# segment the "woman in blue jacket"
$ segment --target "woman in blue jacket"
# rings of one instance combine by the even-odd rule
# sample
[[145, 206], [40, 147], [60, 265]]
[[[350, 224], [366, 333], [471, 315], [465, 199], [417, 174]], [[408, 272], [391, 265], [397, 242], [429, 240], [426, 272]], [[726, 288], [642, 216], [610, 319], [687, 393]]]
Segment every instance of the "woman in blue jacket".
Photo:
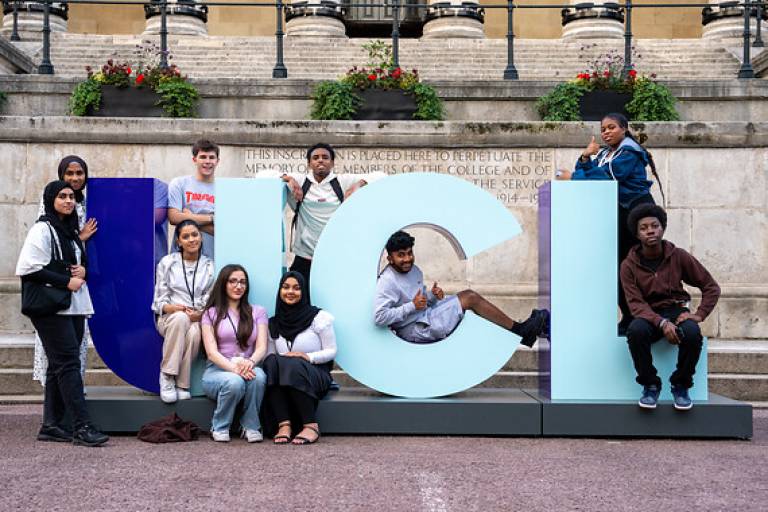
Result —
[[[561, 180], [613, 180], [618, 182], [618, 260], [619, 266], [629, 251], [638, 241], [627, 225], [627, 218], [632, 208], [642, 203], [655, 203], [650, 191], [652, 183], [647, 177], [646, 167], [649, 166], [660, 187], [663, 199], [664, 195], [652, 156], [637, 140], [629, 130], [627, 117], [618, 113], [609, 113], [601, 120], [601, 137], [606, 146], [601, 148], [595, 140], [594, 136], [577, 161], [574, 171], [559, 170], [556, 177]], [[619, 306], [623, 315], [619, 325], [619, 334], [623, 335], [632, 319], [622, 287], [619, 282]]]

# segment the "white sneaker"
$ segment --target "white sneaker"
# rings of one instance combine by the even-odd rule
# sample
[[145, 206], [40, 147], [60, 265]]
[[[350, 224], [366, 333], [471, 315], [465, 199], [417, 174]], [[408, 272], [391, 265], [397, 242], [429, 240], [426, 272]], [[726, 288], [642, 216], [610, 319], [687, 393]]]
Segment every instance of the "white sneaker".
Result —
[[212, 437], [214, 441], [219, 442], [230, 442], [230, 438], [229, 431], [213, 431], [212, 433]]
[[175, 377], [166, 374], [161, 371], [159, 379], [160, 389], [160, 397], [163, 402], [168, 403], [173, 403], [177, 401], [178, 397], [177, 391], [175, 385]]
[[191, 394], [188, 390], [181, 388], [176, 388], [176, 389], [178, 400], [188, 400], [192, 398]]
[[258, 430], [247, 429], [243, 429], [241, 436], [242, 438], [246, 438], [248, 443], [255, 443], [263, 441], [263, 434]]

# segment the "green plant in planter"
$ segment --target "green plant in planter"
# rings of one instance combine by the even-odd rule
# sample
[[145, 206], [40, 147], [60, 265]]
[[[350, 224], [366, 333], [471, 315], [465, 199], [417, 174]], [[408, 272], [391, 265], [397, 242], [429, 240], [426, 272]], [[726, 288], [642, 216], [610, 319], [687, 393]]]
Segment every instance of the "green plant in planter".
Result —
[[7, 96], [5, 92], [0, 91], [0, 108], [2, 108], [7, 101]]
[[422, 82], [416, 69], [408, 71], [394, 65], [391, 46], [377, 39], [362, 46], [368, 53], [369, 61], [364, 67], [353, 66], [340, 80], [322, 82], [315, 87], [312, 95], [313, 103], [310, 116], [314, 119], [337, 120], [352, 119], [362, 103], [362, 98], [355, 92], [367, 89], [400, 90], [413, 96], [416, 102], [417, 110], [413, 115], [414, 119], [425, 120], [442, 120], [444, 115], [443, 104], [433, 87]]
[[633, 96], [631, 101], [627, 104], [626, 109], [633, 121], [675, 121], [679, 120], [679, 115], [675, 109], [676, 100], [667, 87], [644, 77], [637, 80], [633, 89]]
[[140, 88], [149, 87], [162, 97], [155, 105], [160, 106], [168, 117], [194, 117], [199, 94], [196, 88], [188, 82], [175, 64], [164, 67], [160, 65], [161, 50], [151, 41], [145, 41], [135, 47], [138, 64], [134, 70], [130, 63], [117, 63], [111, 58], [96, 73], [90, 66], [86, 66], [87, 79], [76, 86], [71, 94], [69, 104], [71, 114], [78, 116], [86, 115], [91, 111], [98, 110], [101, 104], [101, 86], [108, 85], [123, 88], [133, 87]]
[[315, 88], [312, 95], [313, 103], [311, 113], [312, 119], [322, 119], [345, 120], [352, 119], [362, 101], [361, 97], [355, 93], [355, 89], [353, 85], [345, 82], [337, 81], [326, 81], [320, 83]]
[[[582, 121], [578, 102], [585, 93], [597, 90], [607, 90], [632, 94], [632, 100], [625, 106], [633, 121], [667, 121], [680, 120], [674, 106], [676, 101], [669, 88], [655, 81], [656, 75], [652, 74], [648, 77], [639, 75], [635, 69], [630, 69], [625, 77], [623, 71], [625, 58], [614, 49], [598, 56], [590, 62], [586, 71], [578, 74], [574, 80], [559, 84], [551, 91], [537, 101], [536, 106], [538, 112], [544, 121]], [[581, 47], [585, 50], [598, 46], [594, 44]]]
[[101, 84], [90, 78], [80, 83], [75, 86], [69, 100], [69, 109], [71, 114], [77, 116], [83, 116], [87, 114], [89, 110], [98, 110], [101, 102]]
[[587, 89], [578, 83], [570, 82], [566, 82], [557, 85], [550, 93], [542, 97], [537, 101], [536, 106], [537, 110], [544, 121], [580, 121], [579, 100]]

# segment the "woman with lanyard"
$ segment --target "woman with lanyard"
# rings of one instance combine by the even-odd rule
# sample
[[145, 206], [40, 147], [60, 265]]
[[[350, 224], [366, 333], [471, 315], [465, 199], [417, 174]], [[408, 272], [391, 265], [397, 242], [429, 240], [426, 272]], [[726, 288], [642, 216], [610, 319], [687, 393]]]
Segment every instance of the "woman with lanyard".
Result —
[[241, 265], [230, 264], [222, 268], [215, 284], [202, 319], [203, 339], [208, 360], [202, 381], [204, 391], [208, 397], [216, 401], [211, 430], [214, 441], [227, 443], [230, 439], [230, 430], [236, 406], [243, 400], [243, 410], [241, 418], [242, 436], [250, 443], [263, 441], [259, 412], [264, 392], [266, 376], [258, 366], [267, 351], [267, 314], [263, 307], [248, 302], [249, 283], [247, 273]]
[[[98, 446], [107, 442], [108, 437], [91, 426], [83, 392], [82, 378], [80, 373], [79, 348], [83, 337], [85, 318], [94, 312], [86, 283], [87, 269], [87, 258], [80, 238], [75, 207], [75, 193], [72, 187], [64, 181], [54, 181], [47, 185], [43, 194], [45, 212], [31, 228], [25, 240], [17, 263], [16, 274], [21, 276], [23, 285], [32, 282], [55, 288], [67, 289], [72, 291], [69, 308], [51, 313], [29, 315], [42, 343], [48, 360], [42, 427], [37, 440], [46, 441], [71, 442], [78, 445]], [[74, 432], [65, 423], [65, 416], [69, 416]], [[61, 263], [52, 265], [54, 259]]]
[[[618, 182], [618, 259], [619, 267], [631, 248], [639, 242], [628, 227], [627, 221], [630, 210], [641, 203], [655, 203], [650, 191], [653, 182], [647, 179], [646, 166], [650, 167], [651, 171], [659, 184], [661, 195], [664, 200], [663, 189], [652, 156], [635, 138], [629, 130], [627, 117], [618, 113], [609, 113], [601, 120], [601, 137], [606, 146], [602, 148], [597, 144], [594, 136], [577, 161], [574, 171], [560, 170], [555, 174], [558, 180], [613, 180]], [[619, 306], [622, 316], [618, 327], [619, 335], [624, 335], [632, 319], [620, 281], [618, 285]]]
[[[58, 165], [58, 178], [70, 185], [74, 192], [75, 198], [75, 210], [79, 231], [79, 238], [84, 244], [97, 231], [97, 223], [95, 219], [86, 219], [86, 199], [84, 194], [88, 177], [88, 166], [82, 158], [74, 155], [70, 155], [63, 158]], [[33, 374], [33, 379], [38, 381], [45, 386], [48, 361], [40, 338], [36, 334], [34, 355]], [[88, 347], [88, 328], [86, 323], [84, 336], [80, 346], [80, 367], [81, 377], [84, 382]], [[45, 207], [42, 199], [39, 208], [38, 217], [45, 215]]]
[[[316, 416], [318, 402], [328, 391], [332, 381], [330, 373], [337, 350], [332, 315], [310, 304], [303, 276], [297, 272], [288, 272], [281, 278], [276, 303], [275, 316], [269, 319], [270, 354], [264, 361], [264, 369], [267, 375], [267, 386], [264, 409], [264, 424], [268, 434], [273, 435], [275, 444], [286, 444], [290, 442], [296, 445], [311, 444], [319, 440], [320, 434]], [[292, 432], [299, 433], [291, 440]]]
[[202, 253], [202, 237], [198, 224], [191, 220], [185, 220], [176, 226], [174, 239], [180, 250], [163, 257], [157, 265], [154, 298], [152, 309], [158, 315], [157, 329], [164, 338], [163, 355], [160, 371], [160, 396], [162, 401], [168, 403], [191, 398], [189, 391], [191, 363], [199, 353], [201, 334], [200, 322], [203, 308], [207, 301], [213, 281], [214, 271], [213, 261]]

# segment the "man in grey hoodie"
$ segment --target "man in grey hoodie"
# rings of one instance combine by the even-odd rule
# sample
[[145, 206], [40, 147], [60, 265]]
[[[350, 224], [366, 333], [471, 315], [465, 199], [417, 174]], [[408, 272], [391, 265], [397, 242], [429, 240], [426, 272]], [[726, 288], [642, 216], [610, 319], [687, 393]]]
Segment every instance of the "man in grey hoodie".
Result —
[[548, 331], [549, 313], [545, 310], [533, 310], [529, 318], [522, 322], [514, 321], [493, 304], [471, 289], [460, 291], [456, 295], [446, 296], [436, 281], [429, 291], [424, 284], [422, 271], [414, 264], [415, 258], [413, 253], [414, 237], [403, 231], [396, 231], [388, 240], [386, 245], [388, 265], [379, 276], [375, 303], [374, 320], [377, 326], [388, 326], [401, 338], [414, 343], [431, 343], [445, 338], [454, 330], [461, 320], [465, 311], [470, 310], [479, 316], [515, 333], [522, 338], [520, 343], [532, 347], [537, 337]]

